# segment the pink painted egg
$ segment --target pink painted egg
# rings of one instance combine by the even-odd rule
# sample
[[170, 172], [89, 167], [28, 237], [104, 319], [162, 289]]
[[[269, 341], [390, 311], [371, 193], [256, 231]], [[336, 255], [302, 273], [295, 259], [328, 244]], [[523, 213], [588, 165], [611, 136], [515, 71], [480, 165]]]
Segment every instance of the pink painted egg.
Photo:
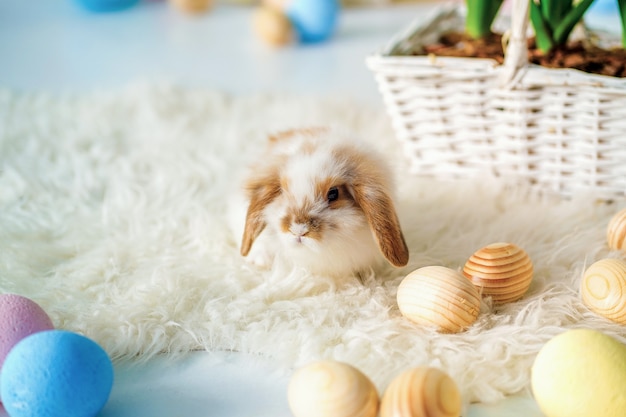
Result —
[[30, 335], [41, 331], [54, 329], [53, 323], [47, 314], [38, 304], [31, 300], [22, 296], [14, 294], [0, 294], [0, 368], [1, 368], [8, 353], [18, 342]]

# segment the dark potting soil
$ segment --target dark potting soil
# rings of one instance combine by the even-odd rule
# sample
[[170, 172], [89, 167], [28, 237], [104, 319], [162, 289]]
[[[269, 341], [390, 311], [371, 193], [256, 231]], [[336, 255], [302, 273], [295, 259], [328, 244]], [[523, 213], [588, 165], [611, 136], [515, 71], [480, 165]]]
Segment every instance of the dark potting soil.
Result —
[[[619, 77], [626, 77], [626, 49], [615, 49], [609, 50], [587, 45], [579, 41], [570, 43], [565, 46], [555, 49], [548, 54], [544, 54], [536, 48], [534, 38], [528, 40], [529, 62], [551, 68], [573, 68], [589, 73]], [[423, 51], [427, 55], [482, 58], [491, 58], [502, 64], [504, 56], [502, 42], [502, 36], [498, 34], [493, 34], [483, 39], [473, 40], [463, 33], [452, 33], [443, 34], [438, 43], [426, 46]]]

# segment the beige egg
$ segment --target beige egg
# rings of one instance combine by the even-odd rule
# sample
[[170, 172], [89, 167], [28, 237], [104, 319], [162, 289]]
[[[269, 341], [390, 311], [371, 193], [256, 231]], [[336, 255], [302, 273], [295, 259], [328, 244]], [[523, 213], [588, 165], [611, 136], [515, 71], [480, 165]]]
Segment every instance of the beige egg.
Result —
[[175, 6], [178, 9], [190, 14], [202, 13], [208, 10], [212, 5], [212, 0], [169, 0], [171, 4]]
[[253, 15], [253, 28], [255, 33], [266, 42], [274, 46], [282, 46], [294, 41], [294, 31], [291, 23], [287, 16], [276, 9], [269, 7], [259, 7]]
[[288, 385], [288, 403], [294, 417], [376, 417], [378, 411], [379, 399], [377, 391], [373, 383], [362, 372], [350, 365], [341, 362], [331, 361], [319, 361], [301, 368], [294, 373]]
[[621, 324], [626, 324], [626, 262], [619, 259], [603, 259], [592, 264], [584, 273], [581, 284], [581, 294], [583, 302], [590, 310], [611, 320]]
[[262, 4], [265, 6], [271, 7], [277, 10], [285, 11], [288, 7], [291, 2], [291, 0], [262, 0]]
[[441, 266], [428, 266], [416, 270], [407, 275], [400, 284], [397, 291], [397, 304], [403, 316], [418, 324], [437, 327], [438, 331], [451, 333], [460, 332], [476, 321], [480, 310], [480, 296], [477, 289], [460, 272]]
[[532, 281], [533, 275], [533, 264], [527, 253], [522, 249], [511, 243], [495, 243], [482, 248], [473, 254], [466, 263], [463, 269], [463, 273], [479, 290], [483, 297], [491, 297], [495, 305], [518, 300], [526, 293]]
[[461, 416], [462, 402], [461, 395], [457, 386], [453, 379], [444, 372], [438, 369], [430, 367], [420, 367], [403, 372], [393, 380], [386, 390], [381, 400], [380, 417], [457, 417]]
[[626, 209], [624, 209], [619, 212], [613, 216], [608, 225], [607, 232], [607, 240], [609, 247], [613, 250], [626, 250]]

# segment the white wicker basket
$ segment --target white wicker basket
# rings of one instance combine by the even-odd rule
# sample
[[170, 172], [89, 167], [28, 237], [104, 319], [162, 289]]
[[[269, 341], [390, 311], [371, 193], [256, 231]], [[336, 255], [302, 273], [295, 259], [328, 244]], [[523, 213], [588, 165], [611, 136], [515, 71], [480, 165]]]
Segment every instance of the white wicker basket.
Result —
[[457, 6], [441, 8], [430, 20], [405, 32], [380, 53], [368, 57], [367, 64], [374, 73], [398, 138], [404, 143], [413, 173], [444, 178], [466, 177], [486, 173], [494, 175], [521, 178], [563, 195], [570, 196], [582, 190], [595, 192], [598, 198], [609, 199], [626, 196], [626, 79], [595, 75], [569, 69], [548, 69], [527, 63], [528, 0], [516, 0], [513, 5], [512, 20], [504, 65], [488, 59], [410, 56], [411, 52], [435, 40], [443, 33], [464, 28], [464, 15]]

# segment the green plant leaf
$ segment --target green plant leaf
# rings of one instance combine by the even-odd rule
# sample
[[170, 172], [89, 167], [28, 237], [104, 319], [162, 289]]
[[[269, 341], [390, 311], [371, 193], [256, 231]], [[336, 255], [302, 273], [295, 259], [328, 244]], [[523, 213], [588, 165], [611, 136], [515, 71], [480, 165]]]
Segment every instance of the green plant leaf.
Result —
[[556, 24], [562, 20], [572, 8], [573, 6], [572, 0], [540, 0], [542, 14], [547, 22], [550, 26], [553, 31], [554, 31]]
[[621, 23], [622, 29], [621, 27], [622, 33], [622, 47], [626, 49], [626, 0], [618, 0], [618, 4], [620, 13]]
[[491, 33], [491, 27], [496, 16], [502, 4], [503, 0], [466, 0], [467, 12], [465, 31], [471, 38], [478, 39], [486, 36]]
[[530, 0], [530, 19], [534, 29], [537, 48], [542, 52], [545, 53], [549, 52], [554, 46], [552, 30], [542, 13], [541, 6], [535, 2], [535, 0]]
[[574, 6], [560, 22], [559, 21], [555, 28], [553, 37], [556, 45], [562, 45], [566, 43], [571, 32], [578, 22], [582, 20], [583, 16], [594, 0], [582, 0]]

